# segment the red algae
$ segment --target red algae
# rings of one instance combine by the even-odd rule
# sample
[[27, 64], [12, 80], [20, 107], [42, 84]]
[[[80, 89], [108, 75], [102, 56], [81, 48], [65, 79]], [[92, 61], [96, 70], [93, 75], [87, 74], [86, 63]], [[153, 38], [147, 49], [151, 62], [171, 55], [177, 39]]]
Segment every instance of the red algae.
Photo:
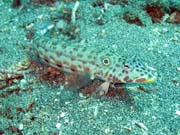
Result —
[[147, 5], [145, 8], [147, 14], [150, 16], [153, 23], [157, 23], [161, 22], [162, 17], [166, 14], [165, 13], [162, 9], [162, 8], [157, 6], [153, 6]]
[[19, 8], [17, 7], [21, 6], [21, 0], [13, 0], [12, 7], [15, 8]]
[[37, 78], [41, 81], [48, 81], [49, 83], [56, 84], [60, 84], [64, 83], [65, 78], [64, 73], [60, 71], [55, 68], [44, 65], [36, 61], [33, 61], [31, 67], [35, 72], [34, 75], [36, 75]]
[[131, 24], [135, 24], [139, 26], [143, 26], [144, 25], [138, 16], [134, 14], [129, 12], [125, 12], [123, 15], [123, 19], [128, 23]]
[[34, 2], [40, 4], [44, 4], [48, 6], [50, 6], [56, 2], [56, 0], [33, 0]]
[[4, 131], [0, 130], [0, 135], [3, 135], [4, 133]]

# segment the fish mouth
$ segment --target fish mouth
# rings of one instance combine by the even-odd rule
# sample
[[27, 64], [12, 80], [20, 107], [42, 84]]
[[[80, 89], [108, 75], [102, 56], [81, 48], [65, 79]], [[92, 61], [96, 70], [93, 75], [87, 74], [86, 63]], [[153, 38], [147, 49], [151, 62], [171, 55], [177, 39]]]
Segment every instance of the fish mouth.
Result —
[[147, 78], [149, 79], [143, 78], [139, 78], [135, 80], [135, 82], [140, 83], [151, 83], [156, 81], [158, 79], [156, 78], [158, 77], [154, 76], [151, 78]]
[[156, 81], [157, 79], [157, 74], [158, 76], [156, 69], [155, 69], [151, 67], [146, 67], [149, 69], [151, 70], [149, 71], [153, 71], [153, 74], [152, 72], [150, 76], [148, 75], [142, 76], [138, 78], [135, 79], [135, 82], [148, 83], [152, 83]]
[[144, 83], [151, 83], [156, 81], [157, 79], [157, 77], [155, 75], [154, 77], [147, 79], [144, 80]]

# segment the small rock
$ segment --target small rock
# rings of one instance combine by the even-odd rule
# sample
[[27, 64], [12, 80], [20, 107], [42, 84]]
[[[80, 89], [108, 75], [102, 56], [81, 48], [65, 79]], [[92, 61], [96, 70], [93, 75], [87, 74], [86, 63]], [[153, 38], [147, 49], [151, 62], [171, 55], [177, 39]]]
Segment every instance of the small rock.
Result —
[[106, 128], [104, 132], [107, 134], [108, 134], [112, 131], [111, 130], [108, 126], [108, 128]]
[[60, 115], [61, 118], [65, 117], [65, 112], [62, 112]]
[[42, 19], [44, 15], [40, 15], [39, 14], [38, 19]]
[[56, 25], [57, 28], [62, 30], [66, 28], [67, 24], [64, 20], [59, 20], [59, 21]]
[[62, 93], [60, 92], [55, 93], [58, 95], [59, 95]]
[[177, 69], [180, 73], [180, 67], [179, 67]]
[[179, 117], [180, 115], [180, 110], [176, 110], [176, 113]]
[[31, 64], [31, 60], [27, 58], [25, 58], [25, 59], [17, 63], [16, 65], [12, 66], [12, 69], [14, 69], [18, 71], [25, 70], [27, 70], [30, 66]]
[[142, 129], [147, 131], [148, 129], [143, 123], [139, 122], [135, 122], [135, 125]]
[[98, 113], [98, 109], [99, 111], [98, 106], [95, 106], [94, 109], [94, 117], [97, 117]]
[[60, 129], [62, 125], [61, 123], [57, 123], [56, 126], [57, 129]]
[[167, 22], [172, 23], [180, 24], [180, 11], [176, 11], [174, 12], [173, 12], [167, 20]]
[[60, 87], [60, 90], [63, 90], [64, 88], [64, 86], [62, 84]]
[[21, 122], [19, 125], [19, 130], [23, 130], [23, 124]]

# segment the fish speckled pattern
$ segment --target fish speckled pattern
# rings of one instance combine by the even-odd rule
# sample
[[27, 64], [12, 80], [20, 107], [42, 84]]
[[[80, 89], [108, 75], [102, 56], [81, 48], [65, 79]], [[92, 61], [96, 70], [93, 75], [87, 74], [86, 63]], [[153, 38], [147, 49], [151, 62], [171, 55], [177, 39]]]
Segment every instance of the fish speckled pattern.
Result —
[[156, 80], [157, 74], [155, 69], [150, 67], [145, 63], [143, 65], [143, 61], [138, 60], [136, 57], [132, 58], [128, 60], [124, 57], [120, 56], [120, 54], [116, 53], [111, 53], [108, 49], [104, 50], [100, 50], [95, 47], [83, 47], [76, 45], [67, 44], [63, 43], [59, 44], [54, 40], [53, 42], [53, 39], [49, 40], [47, 39], [49, 38], [41, 38], [37, 41], [39, 42], [36, 49], [37, 49], [38, 56], [44, 61], [50, 65], [62, 71], [78, 74], [85, 73], [90, 74], [91, 78], [92, 79], [97, 78], [108, 82], [115, 83], [123, 83], [136, 82], [140, 83], [141, 82], [146, 83], [153, 82]]

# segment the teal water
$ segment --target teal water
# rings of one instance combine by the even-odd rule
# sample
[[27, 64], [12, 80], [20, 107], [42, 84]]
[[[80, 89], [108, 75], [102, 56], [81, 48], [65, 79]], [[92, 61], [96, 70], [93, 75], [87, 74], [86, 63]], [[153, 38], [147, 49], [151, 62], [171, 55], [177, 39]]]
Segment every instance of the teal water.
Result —
[[[180, 81], [180, 73], [179, 69], [180, 65], [180, 25], [166, 22], [166, 18], [171, 14], [167, 10], [164, 17], [160, 23], [153, 23], [149, 15], [143, 10], [146, 4], [152, 1], [129, 1], [128, 4], [122, 3], [112, 5], [107, 1], [102, 5], [101, 1], [98, 5], [94, 0], [92, 1], [79, 1], [79, 5], [75, 14], [75, 20], [72, 20], [72, 10], [75, 4], [74, 2], [64, 3], [61, 1], [57, 2], [50, 6], [30, 3], [23, 1], [21, 6], [17, 8], [11, 8], [11, 1], [0, 1], [0, 13], [1, 17], [0, 22], [0, 90], [0, 135], [12, 135], [10, 134], [27, 135], [104, 135], [180, 135], [180, 89], [179, 85]], [[116, 97], [110, 97], [111, 94], [102, 96], [95, 95], [89, 96], [81, 94], [84, 92], [93, 91], [94, 85], [87, 84], [82, 91], [73, 84], [73, 88], [67, 88], [63, 86], [63, 75], [59, 77], [55, 78], [46, 74], [44, 76], [48, 81], [44, 81], [39, 79], [37, 75], [42, 73], [44, 68], [40, 65], [36, 64], [33, 68], [34, 62], [27, 66], [30, 60], [37, 60], [35, 44], [41, 43], [36, 38], [37, 32], [47, 32], [43, 29], [51, 29], [52, 23], [55, 27], [54, 31], [46, 34], [55, 38], [64, 43], [78, 43], [86, 47], [90, 46], [101, 50], [109, 49], [111, 53], [118, 52], [120, 56], [124, 56], [130, 60], [133, 56], [138, 56], [142, 61], [147, 63], [157, 70], [157, 79], [154, 83], [142, 84], [131, 84], [125, 85], [126, 89], [121, 90], [117, 89], [120, 94]], [[134, 16], [138, 16], [142, 23], [134, 24], [127, 23], [123, 18], [124, 12]], [[173, 6], [178, 7], [179, 1], [161, 1], [158, 4], [162, 5], [166, 8]], [[15, 72], [20, 76], [10, 76]], [[25, 61], [27, 65], [23, 65], [21, 61]], [[80, 82], [72, 80], [75, 84]], [[57, 85], [57, 78], [60, 83]]]

